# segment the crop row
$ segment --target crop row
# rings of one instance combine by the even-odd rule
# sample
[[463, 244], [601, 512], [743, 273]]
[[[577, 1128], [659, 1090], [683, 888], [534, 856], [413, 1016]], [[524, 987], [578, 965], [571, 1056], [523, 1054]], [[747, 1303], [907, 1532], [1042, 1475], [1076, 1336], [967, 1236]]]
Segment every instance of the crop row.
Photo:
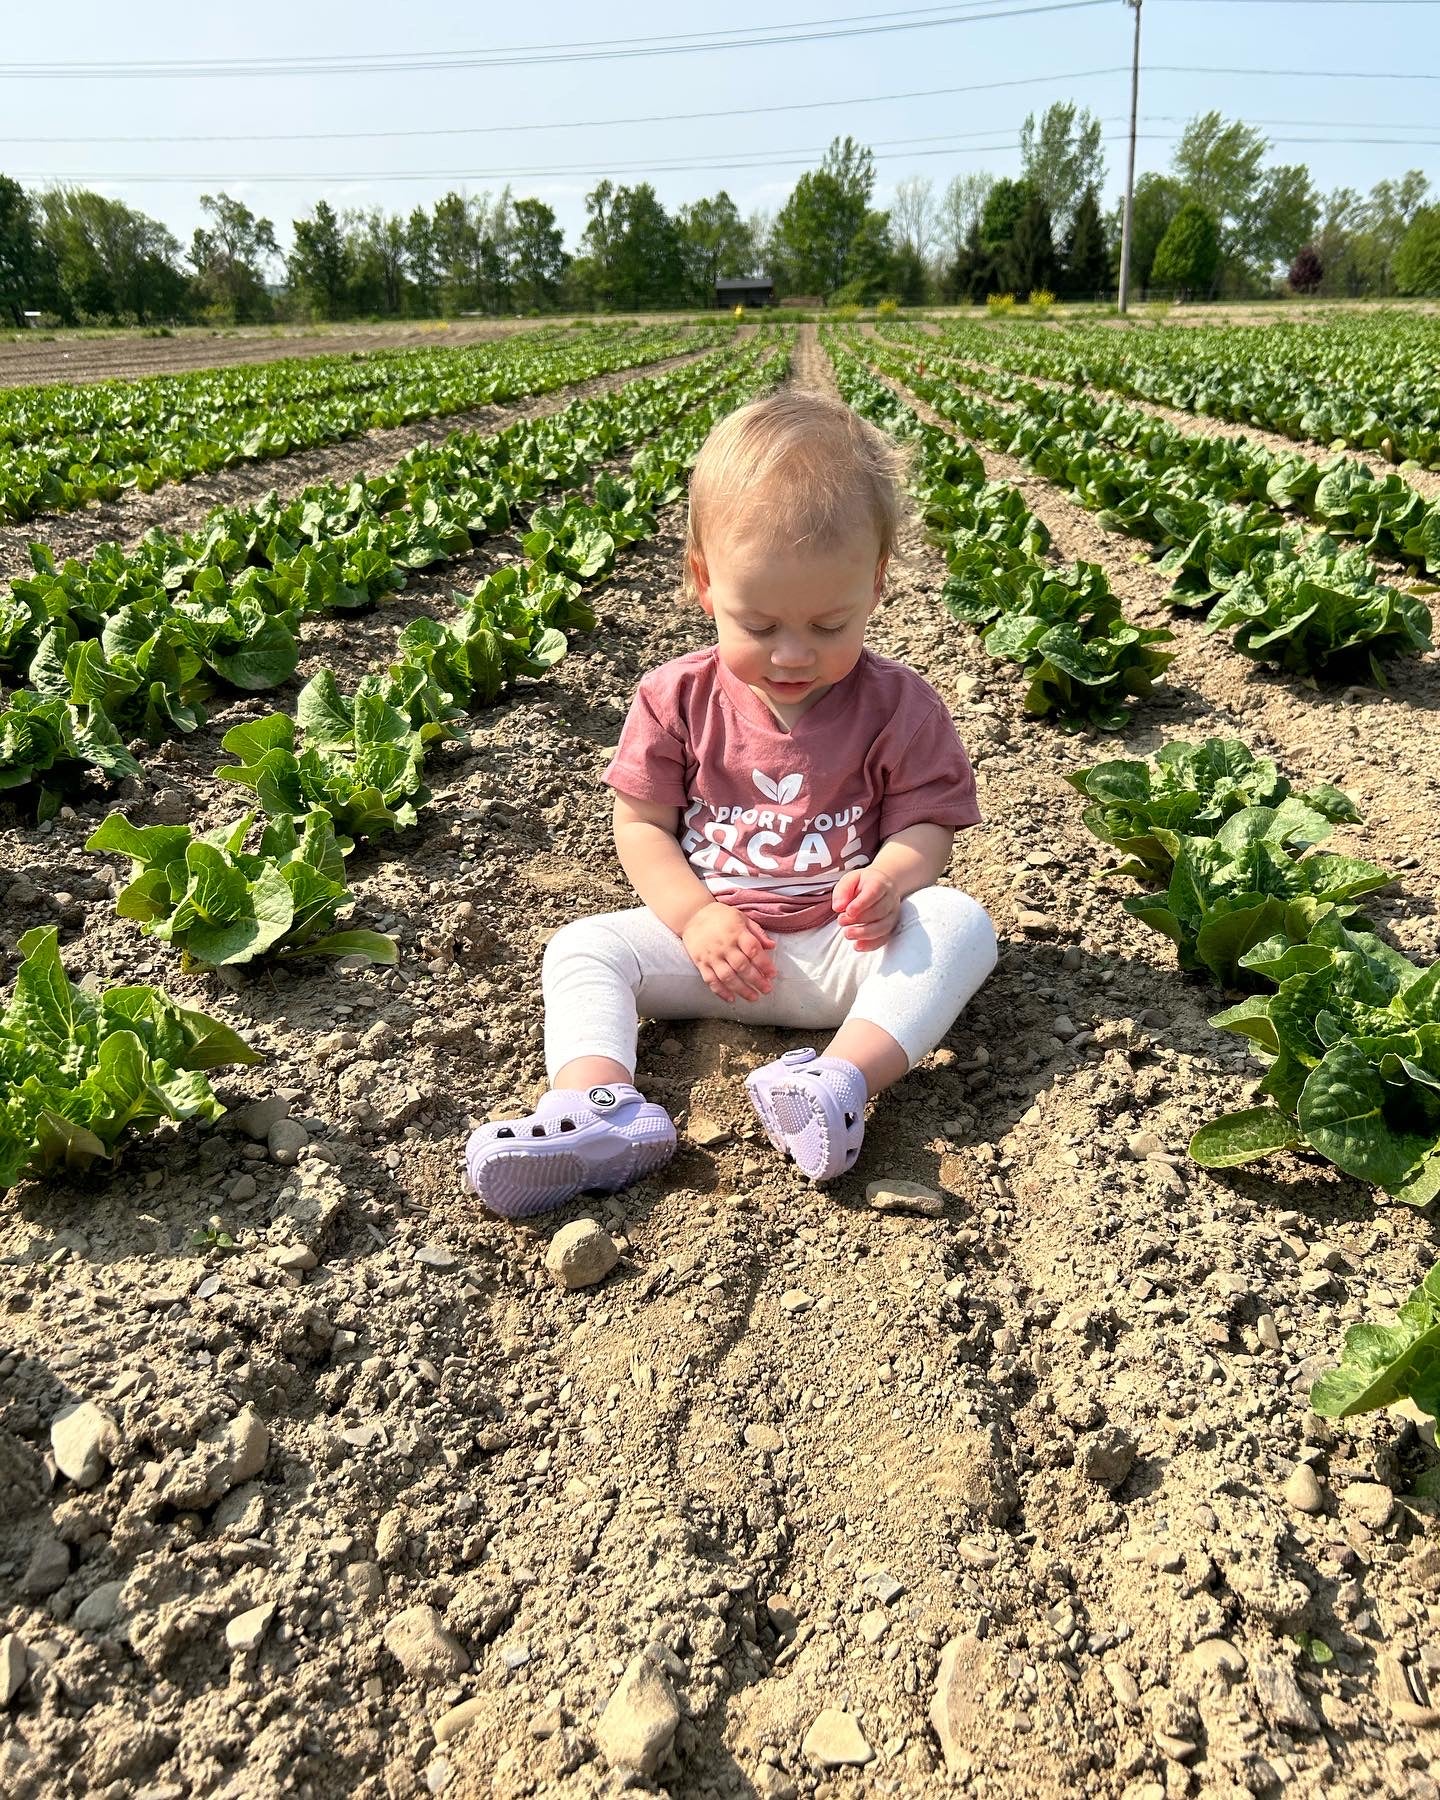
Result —
[[[684, 472], [716, 418], [779, 377], [784, 354], [760, 353], [737, 360], [735, 375], [635, 453], [624, 484], [601, 475], [591, 504], [572, 497], [562, 510], [576, 526], [586, 512], [593, 529], [583, 577], [565, 570], [561, 520], [531, 521], [522, 561], [492, 574], [449, 620], [416, 618], [399, 635], [396, 660], [346, 695], [328, 670], [303, 689], [293, 715], [276, 714], [233, 728], [222, 742], [234, 759], [216, 774], [253, 790], [266, 820], [254, 845], [254, 811], [204, 833], [185, 825], [141, 827], [113, 812], [92, 835], [86, 848], [130, 859], [130, 877], [117, 899], [118, 912], [180, 950], [185, 968], [247, 964], [259, 958], [358, 954], [384, 963], [396, 960], [393, 939], [336, 924], [352, 905], [344, 861], [361, 838], [412, 827], [429, 797], [423, 783], [425, 749], [519, 674], [541, 674], [564, 654], [568, 632], [593, 628], [595, 614], [581, 592], [607, 576], [619, 545], [655, 532], [655, 508], [683, 492]], [[110, 1153], [128, 1127], [216, 1114], [220, 1110], [206, 1077], [211, 1068], [260, 1059], [224, 1024], [182, 1008], [154, 988], [120, 988], [95, 997], [71, 985], [63, 969], [53, 926], [26, 934], [14, 994], [0, 1025], [0, 1185], [60, 1166], [80, 1168]]]
[[275, 458], [363, 433], [530, 395], [694, 349], [711, 348], [727, 337], [727, 328], [613, 327], [577, 334], [551, 332], [472, 347], [381, 352], [361, 358], [325, 357], [81, 387], [49, 386], [0, 394], [0, 520], [22, 521], [45, 512], [64, 512], [134, 487], [145, 491], [244, 461]]
[[963, 432], [1023, 461], [1099, 514], [1100, 524], [1169, 549], [1160, 566], [1174, 577], [1171, 604], [1210, 607], [1206, 630], [1230, 629], [1238, 651], [1297, 673], [1354, 674], [1366, 669], [1382, 681], [1381, 660], [1392, 655], [1421, 653], [1430, 648], [1431, 617], [1422, 599], [1385, 581], [1365, 554], [1287, 523], [1275, 506], [1264, 501], [1231, 504], [1229, 476], [1214, 473], [1160, 433], [1142, 436], [1133, 455], [1103, 442], [1093, 429], [1066, 430], [1066, 407], [1090, 408], [1095, 403], [1024, 383], [1016, 392], [1017, 404], [999, 405], [975, 389], [998, 377], [941, 359], [938, 367], [909, 344], [873, 341], [875, 364], [908, 384]]
[[1440, 467], [1440, 332], [1431, 318], [1388, 318], [1238, 328], [1233, 326], [1118, 333], [1105, 327], [1071, 326], [1060, 332], [1021, 325], [999, 332], [961, 321], [946, 326], [944, 339], [964, 354], [1026, 373], [1100, 387], [1183, 410], [1268, 428], [1288, 437], [1375, 451], [1393, 463], [1409, 460]]
[[[1169, 743], [1150, 761], [1112, 761], [1076, 771], [1069, 779], [1089, 801], [1083, 819], [1092, 834], [1127, 859], [1112, 873], [1140, 880], [1148, 891], [1125, 899], [1126, 911], [1176, 941], [1182, 968], [1206, 971], [1219, 986], [1253, 991], [1211, 1022], [1248, 1040], [1267, 1064], [1258, 1103], [1204, 1124], [1191, 1139], [1191, 1156], [1204, 1167], [1230, 1169], [1285, 1150], [1305, 1150], [1409, 1205], [1424, 1207], [1440, 1196], [1440, 962], [1419, 966], [1382, 940], [1358, 912], [1357, 901], [1393, 879], [1383, 867], [1319, 849], [1337, 824], [1361, 822], [1350, 797], [1328, 785], [1298, 794], [1270, 759], [1257, 758], [1238, 740], [1212, 739], [1201, 744]], [[1439, 1264], [1412, 1297], [1395, 1328], [1360, 1327], [1348, 1334], [1340, 1367], [1319, 1381], [1312, 1399], [1317, 1411], [1338, 1417], [1409, 1396], [1440, 1412], [1440, 1273]]]
[[987, 482], [979, 455], [945, 431], [925, 422], [859, 360], [855, 337], [829, 332], [825, 341], [846, 404], [917, 451], [912, 483], [926, 524], [943, 548], [950, 573], [941, 596], [953, 617], [980, 630], [988, 653], [1019, 665], [1028, 679], [1025, 709], [1034, 716], [1054, 715], [1066, 722], [1120, 730], [1129, 718], [1126, 698], [1147, 694], [1172, 657], [1159, 646], [1171, 639], [1167, 631], [1140, 628], [1125, 620], [1101, 568], [1085, 562], [1064, 570], [1045, 558], [1050, 535], [1013, 486]]
[[[728, 359], [713, 356], [489, 435], [462, 433], [414, 450], [382, 477], [312, 487], [283, 505], [273, 494], [251, 508], [216, 508], [200, 532], [179, 538], [152, 531], [134, 551], [103, 545], [87, 563], [72, 560], [57, 569], [48, 551], [32, 545], [33, 576], [16, 582], [0, 603], [0, 669], [29, 680], [0, 715], [0, 788], [38, 788], [41, 817], [53, 812], [67, 789], [93, 768], [113, 777], [136, 772], [124, 736], [140, 734], [153, 741], [202, 724], [204, 702], [217, 687], [259, 692], [289, 678], [298, 663], [297, 628], [308, 613], [359, 608], [404, 585], [407, 573], [464, 555], [552, 488], [582, 485], [589, 471], [743, 378], [759, 349]], [[532, 514], [531, 529], [549, 532], [552, 566], [584, 575], [605, 559], [616, 529], [563, 509]]]

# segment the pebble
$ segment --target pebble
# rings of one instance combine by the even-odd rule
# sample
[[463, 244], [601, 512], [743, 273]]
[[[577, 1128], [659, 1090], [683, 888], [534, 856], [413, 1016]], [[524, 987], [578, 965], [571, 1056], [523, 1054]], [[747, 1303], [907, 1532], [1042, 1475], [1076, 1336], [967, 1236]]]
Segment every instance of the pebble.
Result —
[[1165, 1147], [1160, 1137], [1154, 1133], [1148, 1131], [1135, 1134], [1127, 1139], [1127, 1149], [1131, 1157], [1136, 1160], [1143, 1160], [1155, 1154], [1163, 1152]]
[[1101, 1428], [1079, 1446], [1076, 1462], [1083, 1476], [1112, 1492], [1123, 1483], [1132, 1470], [1136, 1455], [1136, 1445], [1128, 1433], [1112, 1424]]
[[1309, 1735], [1320, 1732], [1321, 1725], [1312, 1707], [1300, 1688], [1294, 1672], [1288, 1665], [1267, 1659], [1260, 1659], [1251, 1666], [1251, 1679], [1262, 1709], [1274, 1725]]
[[944, 1198], [937, 1190], [908, 1180], [889, 1178], [868, 1183], [865, 1198], [872, 1209], [884, 1213], [899, 1212], [916, 1213], [926, 1217], [939, 1218], [944, 1217]]
[[1083, 966], [1083, 952], [1079, 946], [1071, 945], [1064, 950], [1062, 957], [1062, 967], [1066, 972], [1075, 973]]
[[1381, 1484], [1368, 1482], [1352, 1482], [1340, 1493], [1340, 1502], [1345, 1511], [1353, 1515], [1371, 1530], [1380, 1531], [1388, 1524], [1395, 1508], [1395, 1498], [1391, 1489]]
[[225, 1636], [227, 1647], [233, 1652], [248, 1652], [257, 1648], [263, 1639], [276, 1610], [276, 1603], [269, 1600], [231, 1618], [225, 1626]]
[[729, 1139], [732, 1134], [732, 1127], [703, 1114], [691, 1116], [686, 1128], [686, 1138], [698, 1147], [707, 1148], [715, 1146]]
[[1198, 1643], [1190, 1654], [1192, 1668], [1201, 1673], [1216, 1673], [1228, 1678], [1244, 1674], [1248, 1666], [1248, 1660], [1243, 1652], [1230, 1641], [1222, 1638], [1209, 1638]]
[[432, 1730], [437, 1743], [446, 1744], [487, 1711], [487, 1702], [480, 1698], [471, 1698], [451, 1708], [433, 1721]]
[[1288, 1506], [1307, 1514], [1320, 1514], [1324, 1509], [1324, 1496], [1322, 1487], [1312, 1468], [1308, 1464], [1300, 1463], [1293, 1468], [1284, 1485], [1283, 1493]]
[[886, 1614], [878, 1609], [871, 1609], [862, 1615], [859, 1626], [860, 1632], [866, 1643], [873, 1645], [881, 1639], [889, 1628], [890, 1622]]
[[816, 1717], [802, 1741], [802, 1751], [812, 1761], [824, 1768], [847, 1766], [863, 1766], [873, 1760], [874, 1752], [866, 1741], [856, 1720], [849, 1712], [835, 1708], [825, 1708]]
[[814, 1304], [813, 1296], [801, 1289], [790, 1289], [781, 1294], [779, 1304], [782, 1310], [794, 1316], [809, 1310]]
[[792, 1603], [785, 1595], [771, 1595], [766, 1598], [765, 1605], [766, 1613], [775, 1631], [782, 1637], [793, 1635], [797, 1626], [797, 1617]]
[[1103, 1664], [1103, 1672], [1118, 1702], [1128, 1710], [1137, 1709], [1140, 1697], [1138, 1685], [1133, 1675], [1121, 1662], [1108, 1661]]
[[417, 1247], [414, 1252], [414, 1260], [423, 1266], [439, 1271], [447, 1271], [456, 1267], [459, 1260], [454, 1253], [439, 1243], [427, 1242]]
[[681, 1716], [676, 1696], [652, 1649], [647, 1648], [632, 1659], [606, 1704], [596, 1726], [596, 1738], [610, 1768], [633, 1768], [651, 1777], [671, 1747]]
[[158, 1489], [163, 1500], [181, 1510], [201, 1510], [214, 1504], [233, 1488], [259, 1474], [265, 1466], [270, 1450], [270, 1430], [250, 1408], [244, 1408], [235, 1418], [205, 1433], [193, 1452], [165, 1471]]
[[545, 1266], [561, 1289], [574, 1290], [597, 1284], [615, 1267], [619, 1259], [619, 1249], [611, 1236], [593, 1218], [582, 1218], [569, 1223], [556, 1233], [546, 1252]]
[[1043, 912], [1026, 909], [1018, 909], [1016, 915], [1016, 923], [1019, 930], [1026, 935], [1040, 937], [1047, 937], [1055, 935], [1057, 929], [1056, 922], [1052, 916]]
[[784, 1441], [780, 1433], [772, 1426], [758, 1422], [747, 1425], [744, 1430], [744, 1441], [749, 1447], [772, 1453], [780, 1452], [784, 1447]]
[[120, 1598], [124, 1587], [124, 1581], [117, 1579], [98, 1584], [77, 1606], [71, 1620], [78, 1629], [99, 1631], [108, 1628], [118, 1615]]
[[292, 1166], [298, 1162], [301, 1153], [310, 1143], [309, 1133], [297, 1120], [286, 1117], [274, 1121], [266, 1136], [267, 1149], [272, 1160], [282, 1166]]
[[22, 1639], [13, 1632], [0, 1639], [0, 1705], [9, 1705], [27, 1680], [28, 1662], [26, 1647]]
[[459, 1643], [444, 1627], [442, 1617], [431, 1605], [419, 1604], [404, 1610], [387, 1623], [383, 1636], [384, 1645], [400, 1663], [406, 1674], [424, 1680], [440, 1680], [466, 1671], [470, 1666], [470, 1656]]
[[870, 1574], [865, 1581], [865, 1589], [884, 1605], [893, 1605], [905, 1592], [905, 1585], [886, 1569], [880, 1568]]
[[236, 1177], [227, 1190], [227, 1196], [230, 1201], [236, 1203], [247, 1201], [254, 1198], [257, 1193], [257, 1184], [254, 1176], [247, 1172]]
[[254, 1142], [265, 1143], [273, 1125], [287, 1117], [290, 1111], [290, 1102], [277, 1094], [258, 1100], [234, 1113], [234, 1121], [237, 1127]]
[[1076, 1036], [1079, 1028], [1069, 1016], [1063, 1014], [1058, 1016], [1052, 1021], [1051, 1028], [1052, 1035], [1063, 1042], [1068, 1042]]
[[56, 1416], [51, 1428], [51, 1443], [57, 1466], [78, 1488], [87, 1489], [96, 1485], [120, 1445], [120, 1432], [116, 1420], [92, 1402], [86, 1401], [65, 1409]]
[[68, 1547], [56, 1537], [46, 1536], [37, 1540], [20, 1581], [20, 1592], [28, 1598], [44, 1599], [63, 1585], [70, 1573], [70, 1553]]
[[1256, 1322], [1256, 1335], [1261, 1345], [1272, 1352], [1280, 1350], [1281, 1342], [1277, 1324], [1272, 1314], [1266, 1312], [1259, 1315]]
[[382, 1572], [377, 1562], [361, 1561], [347, 1565], [345, 1572], [345, 1584], [352, 1596], [359, 1600], [368, 1601], [376, 1599], [384, 1586]]

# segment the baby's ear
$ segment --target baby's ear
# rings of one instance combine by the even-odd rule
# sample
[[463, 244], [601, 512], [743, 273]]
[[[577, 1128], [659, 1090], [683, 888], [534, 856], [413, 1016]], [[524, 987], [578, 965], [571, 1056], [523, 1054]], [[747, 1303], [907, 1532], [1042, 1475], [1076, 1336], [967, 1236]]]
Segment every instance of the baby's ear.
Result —
[[708, 571], [702, 555], [698, 551], [690, 553], [689, 566], [694, 594], [702, 608], [707, 614], [713, 616], [713, 603], [710, 597]]
[[882, 594], [890, 559], [886, 554], [878, 560], [875, 573], [874, 588], [874, 598], [878, 602]]

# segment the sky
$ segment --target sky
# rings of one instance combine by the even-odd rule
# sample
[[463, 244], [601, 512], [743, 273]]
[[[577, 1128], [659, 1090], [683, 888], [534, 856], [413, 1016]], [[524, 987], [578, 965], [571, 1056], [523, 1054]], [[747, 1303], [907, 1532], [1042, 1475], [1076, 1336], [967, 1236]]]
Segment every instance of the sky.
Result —
[[[928, 175], [939, 189], [964, 170], [1018, 174], [1020, 124], [1056, 99], [1080, 102], [1105, 123], [1108, 203], [1123, 190], [1134, 12], [1120, 0], [962, 0], [903, 9], [888, 0], [746, 0], [716, 10], [640, 0], [598, 9], [586, 0], [549, 0], [544, 8], [357, 0], [343, 6], [252, 0], [226, 7], [148, 0], [135, 7], [75, 0], [58, 15], [45, 6], [11, 6], [0, 48], [0, 170], [35, 188], [69, 180], [118, 197], [165, 221], [185, 244], [203, 217], [199, 196], [223, 189], [273, 221], [282, 246], [315, 202], [406, 211], [451, 191], [535, 194], [553, 206], [573, 250], [585, 221], [584, 196], [599, 178], [652, 183], [668, 208], [725, 187], [742, 212], [776, 209], [833, 136], [849, 133], [875, 149], [878, 206], [903, 178]], [[1427, 0], [1144, 0], [1138, 170], [1165, 168], [1185, 119], [1210, 108], [1260, 124], [1273, 142], [1273, 161], [1307, 161], [1322, 192], [1423, 168], [1440, 190], [1440, 5]], [[650, 54], [679, 37], [759, 36], [761, 44]], [[393, 65], [338, 73], [336, 58]]]

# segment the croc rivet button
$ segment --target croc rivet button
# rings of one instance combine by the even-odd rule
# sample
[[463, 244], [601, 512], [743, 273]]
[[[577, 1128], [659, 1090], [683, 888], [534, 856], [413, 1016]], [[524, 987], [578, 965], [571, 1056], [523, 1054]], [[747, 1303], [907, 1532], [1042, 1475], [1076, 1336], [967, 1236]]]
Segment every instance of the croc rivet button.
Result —
[[806, 1047], [788, 1050], [782, 1054], [781, 1061], [788, 1065], [794, 1066], [810, 1062], [816, 1058], [816, 1051], [812, 1048]]

